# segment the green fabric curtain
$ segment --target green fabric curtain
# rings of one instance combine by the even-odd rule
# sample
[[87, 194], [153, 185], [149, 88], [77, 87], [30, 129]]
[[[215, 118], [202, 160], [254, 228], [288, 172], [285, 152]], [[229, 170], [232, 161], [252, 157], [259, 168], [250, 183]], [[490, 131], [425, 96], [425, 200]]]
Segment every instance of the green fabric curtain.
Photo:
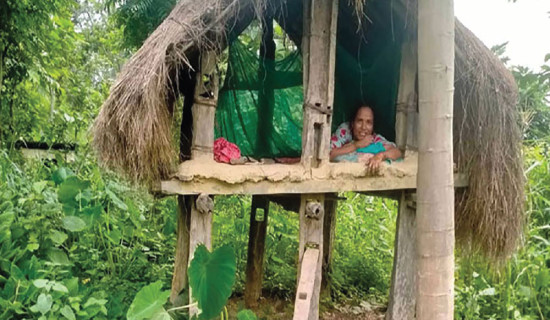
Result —
[[[282, 60], [277, 61], [261, 59], [237, 39], [230, 44], [227, 74], [219, 96], [215, 132], [217, 137], [223, 137], [239, 146], [243, 155], [259, 157], [298, 157], [301, 153], [302, 111], [303, 99], [302, 76], [302, 62], [299, 52], [294, 52]], [[394, 139], [395, 108], [398, 86], [401, 55], [401, 40], [380, 38], [367, 50], [352, 55], [341, 46], [337, 45], [335, 79], [335, 94], [333, 124], [333, 129], [343, 122], [348, 120], [359, 105], [367, 103], [373, 106], [375, 115], [375, 130], [390, 140]]]

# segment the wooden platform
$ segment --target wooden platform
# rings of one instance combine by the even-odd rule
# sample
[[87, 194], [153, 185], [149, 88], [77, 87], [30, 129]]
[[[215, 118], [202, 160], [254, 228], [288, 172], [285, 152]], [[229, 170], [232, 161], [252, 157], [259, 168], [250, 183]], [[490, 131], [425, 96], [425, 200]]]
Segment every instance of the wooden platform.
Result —
[[[158, 188], [161, 193], [168, 194], [198, 194], [203, 193], [213, 195], [220, 194], [257, 194], [322, 193], [352, 191], [376, 191], [416, 189], [417, 157], [416, 153], [410, 153], [404, 160], [395, 162], [391, 164], [383, 163], [378, 174], [374, 175], [369, 172], [364, 164], [358, 163], [331, 163], [323, 167], [308, 170], [300, 164], [264, 164], [234, 165], [219, 163], [212, 161], [187, 161], [181, 164], [172, 179], [162, 182]], [[465, 175], [457, 173], [455, 177], [455, 187], [467, 187], [467, 180]]]

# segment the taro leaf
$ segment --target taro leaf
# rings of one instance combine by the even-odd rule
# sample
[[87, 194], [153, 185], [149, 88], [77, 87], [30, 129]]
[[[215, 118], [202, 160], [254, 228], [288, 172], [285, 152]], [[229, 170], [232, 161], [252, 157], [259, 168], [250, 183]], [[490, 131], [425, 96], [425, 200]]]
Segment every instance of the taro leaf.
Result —
[[57, 248], [53, 248], [49, 250], [48, 255], [49, 258], [51, 262], [55, 265], [69, 265], [71, 264], [66, 254], [63, 250]]
[[159, 312], [155, 313], [151, 318], [151, 320], [172, 320], [172, 319], [170, 315], [163, 307]]
[[37, 303], [31, 307], [30, 308], [31, 311], [36, 313], [39, 312], [43, 315], [50, 311], [53, 303], [53, 299], [51, 295], [47, 295], [43, 293], [41, 293], [38, 297]]
[[237, 313], [237, 320], [256, 320], [258, 319], [254, 312], [248, 309], [244, 309]]
[[70, 306], [66, 305], [64, 307], [60, 309], [60, 312], [66, 319], [71, 320], [76, 320], [76, 317], [73, 311]]
[[62, 219], [63, 227], [67, 230], [73, 232], [78, 232], [83, 230], [86, 228], [86, 224], [83, 220], [78, 217], [74, 216], [67, 216]]
[[222, 246], [210, 253], [204, 245], [200, 245], [196, 249], [188, 271], [189, 281], [193, 296], [198, 301], [198, 307], [203, 311], [200, 315], [200, 319], [211, 319], [218, 316], [230, 296], [235, 279], [236, 271], [236, 257], [233, 248], [229, 246]]
[[127, 312], [127, 319], [132, 320], [149, 319], [158, 313], [162, 313], [164, 304], [165, 304], [170, 294], [170, 291], [162, 291], [162, 281], [155, 282], [142, 288], [136, 295]]
[[90, 182], [88, 181], [82, 180], [75, 176], [70, 176], [64, 181], [60, 185], [58, 191], [58, 198], [60, 202], [66, 205], [75, 206], [75, 207], [79, 204], [76, 200], [76, 196], [86, 189], [90, 188]]

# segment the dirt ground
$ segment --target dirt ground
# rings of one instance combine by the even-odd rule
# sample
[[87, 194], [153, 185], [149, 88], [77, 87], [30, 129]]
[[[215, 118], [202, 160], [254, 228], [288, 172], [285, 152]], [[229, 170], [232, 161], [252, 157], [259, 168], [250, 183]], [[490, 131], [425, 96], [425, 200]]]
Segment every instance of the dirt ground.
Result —
[[[379, 320], [384, 319], [385, 306], [377, 304], [374, 302], [362, 301], [353, 305], [338, 305], [328, 308], [322, 306], [320, 319], [325, 320]], [[260, 319], [272, 320], [285, 320], [292, 319], [293, 311], [293, 302], [287, 300], [272, 298], [261, 298], [258, 306], [252, 309]], [[230, 318], [236, 317], [236, 313], [240, 310], [244, 308], [244, 302], [243, 298], [232, 298], [228, 304]]]

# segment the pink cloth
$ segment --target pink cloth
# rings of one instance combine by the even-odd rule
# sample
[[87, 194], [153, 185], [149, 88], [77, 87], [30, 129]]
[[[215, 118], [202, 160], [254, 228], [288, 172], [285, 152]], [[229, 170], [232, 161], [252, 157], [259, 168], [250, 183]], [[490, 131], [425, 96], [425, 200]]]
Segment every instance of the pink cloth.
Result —
[[219, 138], [214, 141], [214, 145], [213, 149], [214, 153], [214, 160], [218, 162], [226, 163], [230, 163], [230, 159], [237, 159], [241, 157], [241, 152], [238, 146], [228, 141], [224, 138]]

